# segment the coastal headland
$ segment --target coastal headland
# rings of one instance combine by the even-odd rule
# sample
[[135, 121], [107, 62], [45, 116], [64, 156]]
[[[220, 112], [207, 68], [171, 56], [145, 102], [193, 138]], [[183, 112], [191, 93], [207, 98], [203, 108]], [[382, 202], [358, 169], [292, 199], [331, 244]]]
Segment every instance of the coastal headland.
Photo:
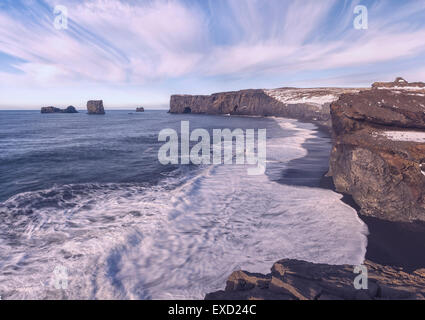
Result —
[[212, 114], [286, 117], [314, 123], [327, 129], [332, 137], [332, 148], [327, 176], [336, 191], [344, 194], [347, 202], [357, 209], [360, 217], [368, 225], [370, 232], [366, 265], [369, 272], [369, 290], [356, 290], [353, 285], [353, 266], [336, 266], [322, 265], [292, 260], [283, 260], [274, 264], [271, 275], [255, 275], [242, 271], [237, 271], [230, 276], [225, 290], [206, 295], [208, 299], [425, 299], [425, 258], [423, 258], [425, 233], [425, 85], [419, 82], [411, 83], [399, 77], [393, 82], [376, 82], [369, 88], [313, 88], [309, 89], [283, 88], [270, 90], [256, 89], [219, 93], [206, 96], [174, 95], [170, 101], [170, 113]]

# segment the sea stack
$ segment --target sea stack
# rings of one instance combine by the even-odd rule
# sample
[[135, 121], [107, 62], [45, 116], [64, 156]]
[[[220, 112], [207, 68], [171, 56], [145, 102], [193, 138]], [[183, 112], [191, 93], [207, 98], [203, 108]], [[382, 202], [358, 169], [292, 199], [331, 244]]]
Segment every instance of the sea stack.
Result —
[[142, 107], [137, 107], [136, 110], [136, 112], [143, 112], [146, 110]]
[[68, 106], [66, 109], [62, 109], [51, 106], [47, 107], [42, 107], [41, 109], [41, 113], [45, 114], [48, 113], [78, 113], [78, 112], [75, 107], [72, 106]]
[[94, 114], [100, 115], [104, 115], [105, 113], [104, 107], [103, 104], [103, 100], [91, 100], [87, 102], [87, 108], [88, 114], [91, 114], [96, 115]]

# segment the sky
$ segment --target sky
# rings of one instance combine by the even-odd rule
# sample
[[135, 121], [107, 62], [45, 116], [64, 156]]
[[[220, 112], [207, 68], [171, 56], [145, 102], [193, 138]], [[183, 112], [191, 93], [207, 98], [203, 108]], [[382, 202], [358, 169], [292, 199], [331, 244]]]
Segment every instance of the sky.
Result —
[[[167, 108], [171, 94], [202, 94], [251, 88], [304, 87], [369, 87], [374, 81], [390, 81], [401, 75], [409, 81], [425, 81], [425, 0], [400, 1], [396, 0], [319, 0], [90, 0], [0, 0], [0, 109], [35, 109], [50, 105], [61, 107], [72, 105], [83, 108], [87, 100], [103, 98], [105, 107], [124, 108], [139, 106], [150, 108]], [[359, 5], [366, 6], [368, 15], [368, 29], [356, 29], [353, 23], [357, 16], [354, 9]], [[59, 5], [67, 10], [67, 28], [58, 28], [57, 22], [62, 13], [53, 11]]]

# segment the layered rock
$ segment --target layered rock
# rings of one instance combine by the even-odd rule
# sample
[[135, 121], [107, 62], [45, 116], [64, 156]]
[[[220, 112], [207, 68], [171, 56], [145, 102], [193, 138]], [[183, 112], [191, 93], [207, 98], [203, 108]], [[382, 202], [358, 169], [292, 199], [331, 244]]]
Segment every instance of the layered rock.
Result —
[[[360, 206], [362, 214], [392, 221], [404, 221], [425, 220], [425, 93], [422, 86], [405, 82], [398, 80], [392, 83], [380, 83], [368, 91], [364, 91], [354, 94], [344, 94], [335, 102], [331, 106], [334, 142], [330, 162], [330, 174], [333, 178], [337, 191], [351, 195], [356, 203]], [[400, 83], [408, 89], [401, 89]], [[412, 90], [413, 86], [418, 90]]]
[[105, 114], [105, 112], [102, 100], [92, 100], [87, 102], [87, 106], [88, 114], [97, 114], [101, 115]]
[[62, 109], [51, 106], [47, 107], [42, 107], [41, 109], [41, 113], [78, 113], [78, 111], [73, 106], [69, 106], [65, 109]]
[[321, 264], [315, 264], [301, 261], [285, 259], [275, 263], [271, 270], [271, 273], [266, 275], [254, 274], [244, 271], [236, 271], [228, 279], [225, 290], [212, 293], [206, 295], [205, 300], [339, 300], [351, 300], [412, 299], [425, 300], [425, 269], [421, 269], [411, 273], [406, 273], [402, 269], [384, 266], [368, 261], [364, 263], [368, 274], [367, 289], [357, 290], [354, 285], [355, 278], [360, 275], [354, 272], [354, 267], [349, 265], [337, 266]]
[[282, 88], [270, 90], [255, 89], [232, 92], [217, 93], [208, 96], [202, 95], [195, 96], [189, 95], [172, 95], [170, 102], [170, 113], [220, 114], [241, 115], [256, 116], [277, 116], [300, 119], [300, 120], [313, 121], [330, 126], [330, 116], [329, 111], [330, 103], [338, 99], [342, 93], [357, 92], [360, 90], [358, 89], [326, 88], [312, 89]]

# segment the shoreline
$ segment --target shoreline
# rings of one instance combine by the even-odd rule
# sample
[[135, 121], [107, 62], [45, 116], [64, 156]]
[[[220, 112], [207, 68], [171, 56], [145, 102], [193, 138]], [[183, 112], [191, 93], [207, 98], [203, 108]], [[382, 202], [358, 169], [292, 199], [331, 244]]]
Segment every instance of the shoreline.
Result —
[[[365, 259], [379, 264], [402, 268], [409, 273], [419, 269], [425, 268], [425, 255], [417, 254], [425, 251], [425, 222], [395, 222], [383, 220], [369, 216], [362, 215], [359, 207], [350, 195], [337, 192], [333, 182], [333, 178], [327, 176], [329, 169], [329, 162], [322, 173], [315, 172], [313, 179], [318, 175], [322, 176], [316, 181], [309, 179], [296, 179], [295, 185], [303, 185], [309, 187], [316, 187], [331, 190], [343, 196], [342, 201], [351, 207], [356, 211], [359, 218], [367, 225], [369, 232]], [[332, 144], [332, 138], [331, 127], [319, 121], [310, 121], [303, 119], [294, 119], [302, 123], [307, 123], [315, 125], [317, 133], [314, 139], [321, 138], [328, 138]], [[307, 139], [301, 146], [307, 150], [307, 155], [303, 158], [291, 160], [290, 162], [297, 163], [296, 167], [301, 163], [311, 161], [311, 157], [317, 157], [317, 151], [312, 148], [316, 143], [309, 141], [313, 139]], [[291, 180], [291, 173], [288, 169], [283, 178], [289, 179], [290, 183], [281, 181], [279, 183], [292, 185], [295, 181]], [[263, 116], [247, 116], [250, 117], [271, 118]], [[326, 155], [330, 160], [330, 152]], [[287, 118], [285, 117], [276, 117], [279, 118]]]
[[[423, 289], [425, 285], [425, 256], [419, 254], [425, 250], [425, 223], [408, 223], [392, 222], [362, 215], [360, 209], [351, 196], [337, 192], [333, 182], [333, 178], [326, 175], [330, 164], [324, 164], [324, 148], [317, 145], [324, 138], [332, 140], [331, 133], [328, 128], [318, 126], [312, 137], [304, 141], [302, 145], [307, 151], [307, 156], [290, 161], [288, 168], [283, 171], [281, 179], [278, 183], [324, 189], [330, 190], [342, 196], [341, 201], [355, 210], [359, 219], [365, 223], [368, 229], [366, 250], [363, 265], [367, 268], [369, 288], [365, 290], [357, 290], [353, 285], [354, 278], [353, 265], [341, 264], [336, 265], [312, 263], [284, 257], [274, 263], [270, 273], [264, 274], [252, 273], [242, 270], [233, 272], [228, 278], [224, 289], [206, 294], [204, 300], [397, 300], [401, 299], [414, 300], [421, 300], [425, 298]], [[330, 153], [326, 153], [326, 158], [330, 160]], [[300, 178], [300, 172], [308, 174]]]
[[[418, 269], [425, 268], [425, 255], [419, 253], [425, 252], [425, 222], [395, 222], [383, 220], [361, 214], [360, 208], [351, 195], [339, 193], [336, 189], [332, 177], [327, 177], [327, 171], [322, 174], [318, 187], [331, 190], [335, 192], [343, 195], [342, 201], [351, 207], [356, 211], [359, 218], [367, 225], [369, 232], [367, 237], [368, 241], [365, 259], [382, 265], [386, 265], [403, 268], [406, 272], [412, 272]], [[299, 122], [311, 123], [317, 126], [317, 132], [320, 137], [326, 137], [332, 141], [332, 136], [329, 127], [316, 122], [311, 122], [301, 121]], [[307, 158], [314, 156], [315, 151], [311, 148], [314, 144], [307, 139], [302, 145], [308, 152], [304, 158], [293, 160], [296, 162], [302, 162], [307, 160]], [[316, 186], [313, 182], [308, 186]]]
[[[358, 206], [350, 195], [343, 194], [342, 201], [357, 211], [358, 216], [367, 226], [369, 230], [368, 241], [365, 259], [383, 265], [388, 265], [402, 268], [408, 272], [412, 272], [418, 269], [425, 268], [425, 255], [417, 254], [425, 251], [425, 223], [420, 221], [411, 223], [403, 222], [397, 222], [387, 221], [368, 216], [362, 215]], [[324, 175], [321, 182], [321, 187], [332, 190], [338, 193], [335, 189], [332, 178]]]

